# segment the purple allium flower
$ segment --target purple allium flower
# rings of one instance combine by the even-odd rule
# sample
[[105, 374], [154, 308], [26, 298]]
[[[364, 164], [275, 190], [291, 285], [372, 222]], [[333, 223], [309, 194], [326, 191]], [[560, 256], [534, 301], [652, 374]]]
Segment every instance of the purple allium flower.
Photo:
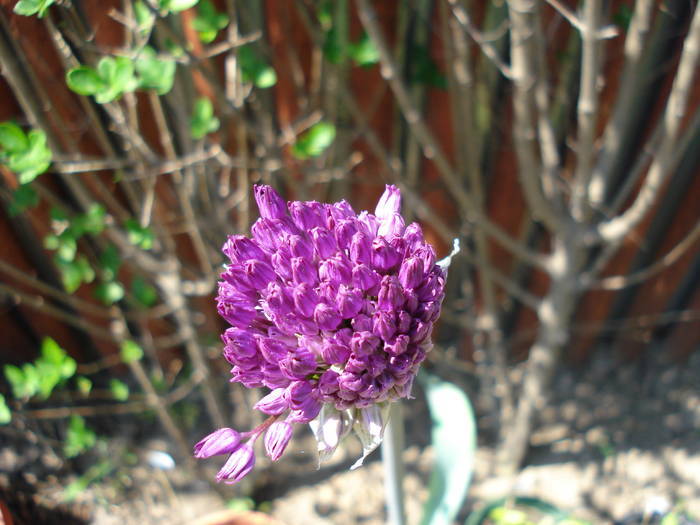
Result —
[[253, 407], [270, 416], [262, 425], [241, 435], [230, 429], [220, 429], [195, 445], [195, 457], [231, 454], [216, 478], [231, 484], [240, 480], [254, 467], [253, 443], [263, 434], [266, 451], [273, 460], [279, 459], [292, 437], [292, 423], [309, 423], [317, 439], [320, 461], [330, 457], [342, 439], [353, 429], [362, 442], [364, 453], [355, 466], [380, 444], [387, 419], [389, 403], [409, 396], [418, 367], [432, 347], [430, 336], [443, 299], [446, 273], [452, 255], [437, 264], [433, 247], [426, 243], [419, 224], [405, 225], [400, 213], [401, 195], [397, 187], [388, 185], [373, 214], [364, 211], [357, 215], [346, 201], [330, 204], [294, 201], [287, 204], [270, 186], [254, 186], [260, 217], [251, 228], [252, 239], [241, 235], [230, 236], [222, 248], [229, 261], [220, 277], [217, 300], [219, 314], [232, 326], [223, 333], [224, 356], [231, 365], [232, 380], [249, 387], [266, 387], [272, 390]]

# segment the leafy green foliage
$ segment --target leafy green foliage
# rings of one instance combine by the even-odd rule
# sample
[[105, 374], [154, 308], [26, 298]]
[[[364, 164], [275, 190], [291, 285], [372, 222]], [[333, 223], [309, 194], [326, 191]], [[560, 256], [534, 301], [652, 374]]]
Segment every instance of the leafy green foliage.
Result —
[[453, 384], [422, 372], [420, 376], [425, 389], [432, 422], [432, 443], [435, 450], [435, 458], [429, 486], [429, 496], [424, 508], [421, 525], [447, 525], [453, 522], [463, 503], [473, 472], [476, 443], [476, 424], [471, 404], [462, 390]]
[[312, 157], [320, 156], [332, 143], [335, 138], [336, 133], [336, 129], [333, 124], [321, 121], [317, 123], [304, 133], [292, 146], [292, 154], [296, 157], [303, 160]]
[[99, 265], [102, 271], [105, 280], [114, 280], [117, 276], [122, 261], [118, 250], [116, 246], [110, 243], [101, 253], [99, 257]]
[[465, 525], [481, 525], [488, 522], [498, 525], [543, 525], [547, 523], [562, 525], [588, 525], [588, 522], [575, 519], [567, 513], [545, 501], [536, 498], [526, 497], [517, 497], [513, 498], [502, 498], [491, 501], [477, 511], [472, 513], [465, 522]]
[[217, 11], [211, 0], [201, 0], [198, 6], [197, 15], [192, 22], [193, 29], [196, 30], [201, 41], [206, 44], [213, 42], [216, 38], [219, 31], [225, 28], [229, 22], [229, 18], [225, 13], [221, 13]]
[[127, 340], [121, 343], [120, 353], [122, 360], [126, 363], [132, 363], [140, 360], [143, 356], [143, 351], [141, 347], [135, 342], [131, 340]]
[[9, 169], [18, 175], [19, 183], [23, 185], [31, 182], [39, 175], [47, 170], [50, 165], [52, 157], [52, 151], [48, 148], [46, 134], [40, 130], [30, 130], [27, 134], [16, 124], [12, 122], [2, 122], [0, 126], [0, 161], [6, 164]]
[[110, 390], [114, 398], [119, 401], [126, 401], [129, 396], [129, 387], [123, 382], [117, 379], [111, 379], [109, 384]]
[[35, 207], [39, 202], [39, 197], [36, 191], [29, 185], [25, 184], [20, 186], [13, 192], [11, 201], [8, 209], [10, 216], [15, 216], [20, 214], [29, 208]]
[[12, 418], [11, 412], [6, 402], [4, 395], [0, 394], [0, 425], [6, 424], [10, 422]]
[[135, 62], [135, 68], [138, 75], [138, 87], [144, 89], [153, 89], [160, 95], [168, 93], [172, 88], [175, 79], [176, 63], [171, 60], [163, 60], [158, 57], [154, 49], [149, 46], [145, 46], [140, 55]]
[[96, 69], [84, 65], [67, 71], [66, 80], [70, 89], [81, 95], [93, 95], [98, 103], [106, 103], [119, 99], [124, 93], [133, 91], [138, 87], [139, 82], [135, 75], [135, 66], [133, 61], [127, 57], [120, 56], [116, 57], [106, 56], [99, 60]]
[[193, 110], [193, 114], [190, 123], [190, 130], [191, 136], [195, 139], [201, 139], [209, 133], [216, 131], [220, 125], [219, 119], [214, 116], [214, 111], [212, 102], [207, 97], [201, 97], [196, 100]]
[[13, 396], [18, 399], [27, 399], [39, 394], [44, 398], [48, 398], [56, 386], [75, 375], [77, 364], [52, 338], [47, 337], [42, 340], [41, 355], [32, 363], [24, 363], [21, 368], [13, 365], [5, 365], [4, 369], [5, 375], [12, 389]]
[[93, 385], [92, 381], [88, 378], [84, 376], [79, 376], [75, 379], [77, 390], [82, 396], [87, 397], [90, 393], [92, 389]]
[[415, 46], [412, 51], [411, 56], [411, 73], [410, 78], [411, 82], [421, 84], [442, 89], [447, 89], [447, 81], [445, 77], [432, 59], [428, 48], [424, 46]]
[[56, 0], [19, 0], [13, 10], [17, 14], [25, 16], [31, 16], [37, 14], [40, 18], [44, 16], [47, 10]]
[[123, 299], [125, 291], [123, 285], [116, 281], [107, 281], [101, 283], [95, 288], [94, 293], [95, 297], [101, 301], [104, 305], [109, 306]]
[[70, 502], [76, 499], [80, 494], [86, 490], [89, 485], [104, 478], [112, 472], [116, 468], [111, 459], [106, 459], [89, 468], [86, 473], [67, 485], [63, 492], [62, 498], [66, 502]]
[[95, 274], [87, 259], [82, 255], [72, 260], [65, 259], [60, 256], [55, 257], [54, 261], [61, 275], [61, 279], [65, 290], [69, 293], [73, 293], [84, 283], [90, 283], [95, 279]]
[[152, 230], [148, 227], [141, 226], [137, 220], [132, 218], [125, 220], [124, 226], [127, 232], [129, 242], [134, 245], [139, 247], [144, 250], [150, 250], [153, 246], [154, 235]]
[[263, 89], [269, 88], [275, 85], [277, 81], [275, 70], [260, 57], [251, 43], [238, 48], [238, 58], [241, 68], [242, 78], [244, 82], [251, 83], [257, 87]]
[[141, 276], [137, 276], [132, 280], [131, 293], [142, 306], [149, 307], [154, 305], [158, 299], [158, 295], [156, 289]]
[[161, 11], [165, 13], [175, 13], [180, 12], [195, 6], [199, 0], [159, 0], [159, 6]]
[[155, 14], [145, 5], [143, 1], [139, 0], [134, 3], [134, 14], [139, 32], [141, 36], [147, 35], [151, 30], [155, 21]]
[[364, 67], [371, 66], [379, 62], [379, 51], [365, 31], [360, 38], [355, 42], [348, 45], [347, 55], [359, 66]]
[[94, 446], [96, 442], [96, 433], [86, 426], [84, 418], [74, 414], [70, 418], [63, 449], [66, 456], [70, 458], [77, 456], [85, 452]]

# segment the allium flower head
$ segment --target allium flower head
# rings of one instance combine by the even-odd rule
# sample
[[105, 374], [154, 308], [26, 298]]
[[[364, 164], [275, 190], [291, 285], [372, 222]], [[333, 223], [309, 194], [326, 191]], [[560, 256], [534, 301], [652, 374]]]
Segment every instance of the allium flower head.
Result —
[[381, 442], [389, 402], [410, 396], [412, 384], [420, 365], [432, 347], [430, 336], [442, 302], [449, 258], [437, 264], [434, 249], [425, 241], [419, 224], [405, 225], [400, 213], [401, 195], [397, 187], [388, 185], [373, 214], [366, 212], [356, 213], [346, 201], [330, 204], [297, 201], [286, 203], [270, 186], [256, 186], [254, 190], [261, 217], [252, 225], [252, 238], [240, 235], [230, 236], [222, 248], [229, 261], [220, 277], [217, 299], [218, 312], [232, 326], [223, 333], [224, 356], [231, 365], [232, 380], [248, 387], [268, 387], [271, 391], [254, 406], [271, 417], [257, 429], [240, 435], [219, 430], [198, 444], [197, 457], [228, 451], [231, 457], [216, 479], [235, 483], [248, 473], [253, 466], [252, 444], [264, 432], [267, 453], [274, 461], [280, 457], [290, 440], [293, 423], [310, 423], [318, 441], [320, 460], [330, 457], [342, 438], [353, 428], [363, 444], [364, 454], [356, 466]]

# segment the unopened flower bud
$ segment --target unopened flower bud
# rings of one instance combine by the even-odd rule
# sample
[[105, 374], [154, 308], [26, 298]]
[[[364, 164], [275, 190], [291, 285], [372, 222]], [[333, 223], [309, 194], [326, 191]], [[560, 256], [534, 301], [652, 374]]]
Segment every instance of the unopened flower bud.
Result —
[[264, 442], [267, 455], [272, 461], [276, 461], [280, 458], [287, 446], [292, 436], [292, 425], [285, 421], [274, 421], [265, 433]]
[[252, 443], [248, 442], [235, 450], [230, 456], [222, 468], [218, 473], [216, 477], [217, 481], [223, 481], [228, 484], [232, 484], [236, 483], [242, 479], [251, 471], [255, 464], [255, 457]]
[[268, 415], [278, 415], [285, 411], [289, 408], [288, 401], [285, 397], [285, 388], [277, 388], [258, 401], [254, 406], [254, 408]]
[[272, 187], [264, 185], [254, 185], [254, 196], [260, 212], [261, 217], [269, 219], [274, 219], [286, 217], [286, 207], [285, 202], [277, 192]]
[[237, 449], [240, 443], [240, 434], [236, 431], [230, 428], [221, 428], [210, 434], [200, 441], [194, 447], [194, 456], [198, 458], [208, 458], [217, 455], [231, 453]]

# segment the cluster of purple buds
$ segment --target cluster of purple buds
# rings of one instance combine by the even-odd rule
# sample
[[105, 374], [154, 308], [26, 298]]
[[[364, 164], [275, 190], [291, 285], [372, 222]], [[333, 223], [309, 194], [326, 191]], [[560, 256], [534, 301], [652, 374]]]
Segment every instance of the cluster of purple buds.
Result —
[[346, 201], [331, 204], [295, 201], [287, 203], [269, 186], [255, 186], [255, 196], [261, 215], [252, 227], [252, 239], [241, 235], [230, 236], [222, 250], [230, 260], [220, 278], [217, 300], [219, 314], [232, 326], [223, 333], [224, 356], [231, 365], [232, 380], [250, 388], [266, 387], [272, 390], [253, 407], [270, 416], [261, 426], [244, 434], [224, 427], [209, 435], [195, 446], [195, 457], [204, 458], [219, 454], [231, 454], [216, 479], [234, 484], [252, 470], [255, 460], [253, 445], [262, 434], [267, 456], [277, 461], [291, 439], [293, 423], [309, 423], [316, 437], [321, 461], [331, 456], [341, 439], [353, 429], [362, 442], [364, 453], [357, 466], [381, 441], [390, 402], [408, 397], [419, 366], [431, 348], [431, 331], [440, 311], [449, 258], [437, 263], [434, 249], [426, 242], [419, 224], [405, 225], [400, 212], [401, 197], [398, 188], [388, 185], [373, 214], [364, 211], [357, 215]]

